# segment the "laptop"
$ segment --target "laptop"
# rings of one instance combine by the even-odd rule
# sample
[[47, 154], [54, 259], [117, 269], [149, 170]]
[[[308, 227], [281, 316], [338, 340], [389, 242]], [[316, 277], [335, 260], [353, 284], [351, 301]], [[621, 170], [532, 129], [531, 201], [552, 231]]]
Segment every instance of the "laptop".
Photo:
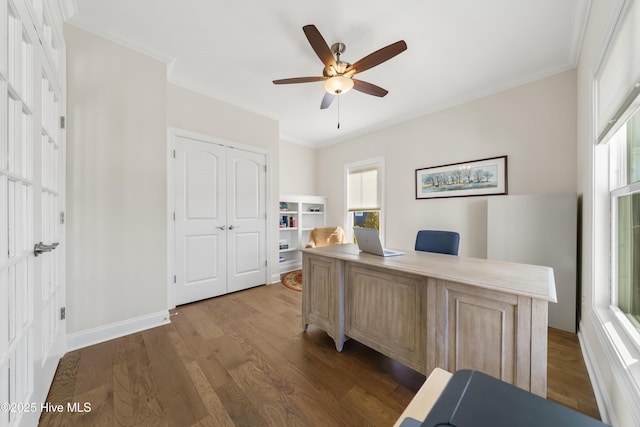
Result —
[[404, 255], [404, 252], [389, 250], [382, 247], [377, 230], [374, 229], [353, 227], [353, 229], [360, 251], [386, 257]]

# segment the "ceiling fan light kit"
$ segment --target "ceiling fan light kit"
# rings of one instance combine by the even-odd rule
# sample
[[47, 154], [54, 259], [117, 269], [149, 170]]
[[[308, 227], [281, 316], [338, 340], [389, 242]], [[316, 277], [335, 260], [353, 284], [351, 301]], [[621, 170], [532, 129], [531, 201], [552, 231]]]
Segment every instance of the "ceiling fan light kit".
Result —
[[324, 88], [328, 93], [338, 95], [344, 94], [350, 90], [354, 87], [354, 81], [350, 78], [346, 77], [342, 75], [336, 75], [327, 79], [324, 84]]
[[331, 105], [336, 95], [342, 95], [353, 89], [366, 94], [384, 98], [388, 91], [376, 85], [363, 81], [354, 79], [353, 76], [368, 69], [378, 65], [392, 58], [407, 49], [406, 43], [402, 40], [380, 49], [351, 64], [340, 59], [347, 47], [342, 43], [334, 43], [330, 48], [320, 33], [314, 25], [305, 25], [303, 30], [311, 46], [324, 65], [322, 76], [312, 77], [303, 77], [274, 80], [275, 85], [324, 81], [324, 88], [326, 92], [321, 103], [321, 109], [326, 109]]

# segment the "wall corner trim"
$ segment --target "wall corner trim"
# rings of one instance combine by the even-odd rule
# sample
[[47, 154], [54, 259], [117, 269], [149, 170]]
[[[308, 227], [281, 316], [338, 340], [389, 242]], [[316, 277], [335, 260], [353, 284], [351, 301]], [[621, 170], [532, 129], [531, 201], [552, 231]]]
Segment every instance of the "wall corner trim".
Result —
[[170, 323], [168, 310], [158, 312], [101, 326], [87, 330], [74, 333], [67, 335], [66, 340], [67, 341], [66, 352], [75, 350], [141, 331]]

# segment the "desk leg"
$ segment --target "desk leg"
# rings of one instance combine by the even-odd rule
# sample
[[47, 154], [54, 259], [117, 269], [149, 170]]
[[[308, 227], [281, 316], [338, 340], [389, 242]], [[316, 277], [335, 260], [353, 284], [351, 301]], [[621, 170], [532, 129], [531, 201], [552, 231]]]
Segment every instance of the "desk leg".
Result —
[[338, 352], [342, 351], [346, 340], [344, 324], [344, 315], [345, 311], [344, 307], [345, 301], [344, 293], [345, 293], [344, 263], [341, 262], [336, 270], [337, 275], [336, 279], [337, 279], [338, 286], [335, 304], [337, 303], [337, 318], [334, 319], [334, 325], [337, 330], [336, 348]]
[[334, 341], [337, 351], [341, 352], [345, 343], [344, 320], [344, 290], [343, 265], [342, 261], [303, 252], [303, 281], [304, 285], [302, 293], [302, 309], [301, 326], [306, 332], [310, 323], [324, 330]]

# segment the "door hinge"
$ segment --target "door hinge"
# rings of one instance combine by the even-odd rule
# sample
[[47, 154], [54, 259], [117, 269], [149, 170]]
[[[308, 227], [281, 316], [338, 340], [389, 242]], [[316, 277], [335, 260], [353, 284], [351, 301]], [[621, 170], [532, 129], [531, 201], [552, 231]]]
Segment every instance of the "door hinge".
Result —
[[60, 127], [61, 129], [65, 129], [66, 127], [66, 120], [65, 116], [61, 116], [60, 119]]
[[265, 267], [268, 266], [268, 260], [265, 260]]
[[173, 221], [177, 220], [176, 219], [176, 214], [174, 211], [173, 216]]
[[60, 320], [65, 320], [66, 318], [66, 307], [61, 307], [60, 310]]
[[264, 165], [264, 170], [266, 174], [267, 171], [267, 165]]
[[176, 158], [176, 151], [174, 148], [173, 153], [173, 158]]
[[60, 213], [60, 224], [65, 224], [65, 213], [66, 212], [62, 211]]
[[173, 283], [176, 284], [177, 282], [177, 277], [175, 274], [173, 277]]

